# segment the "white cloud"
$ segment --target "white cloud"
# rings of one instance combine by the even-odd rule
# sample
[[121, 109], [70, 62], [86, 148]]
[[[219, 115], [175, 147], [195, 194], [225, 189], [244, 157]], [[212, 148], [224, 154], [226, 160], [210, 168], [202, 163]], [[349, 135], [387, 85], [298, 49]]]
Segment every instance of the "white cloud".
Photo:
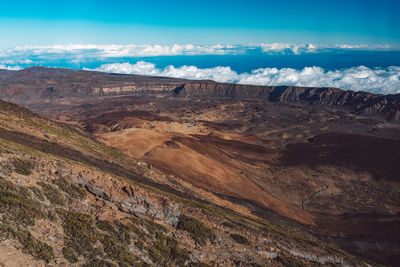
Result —
[[264, 44], [259, 44], [253, 45], [253, 47], [260, 47], [264, 53], [277, 54], [297, 54], [314, 53], [330, 51], [356, 50], [369, 51], [400, 51], [400, 45], [392, 45], [370, 44], [311, 44], [300, 44], [278, 43], [274, 43]]
[[154, 64], [142, 61], [140, 61], [135, 64], [125, 63], [104, 64], [95, 70], [106, 72], [116, 73], [127, 74], [151, 75], [155, 76], [160, 74], [160, 70], [156, 69]]
[[286, 53], [300, 54], [302, 53], [314, 51], [317, 47], [317, 46], [312, 44], [306, 45], [302, 45], [283, 43], [273, 43], [269, 44], [262, 44], [256, 45], [256, 47], [260, 47], [264, 53], [281, 53], [288, 54]]
[[122, 63], [104, 64], [94, 70], [107, 72], [127, 74], [135, 74], [144, 75], [159, 76], [180, 78], [200, 80], [209, 79], [221, 82], [235, 82], [238, 78], [238, 74], [229, 67], [223, 67], [207, 68], [201, 69], [194, 66], [189, 66], [175, 67], [171, 65], [166, 67], [163, 69], [156, 68], [155, 64], [150, 63], [142, 61], [138, 61], [136, 64]]
[[374, 45], [358, 44], [354, 45], [348, 44], [334, 44], [330, 45], [318, 44], [300, 44], [278, 43], [263, 43], [261, 44], [239, 45], [202, 45], [184, 44], [162, 45], [147, 45], [131, 44], [121, 45], [113, 44], [107, 45], [85, 44], [52, 45], [40, 46], [21, 46], [6, 50], [0, 52], [0, 64], [9, 64], [5, 62], [10, 60], [24, 64], [30, 64], [42, 60], [56, 60], [58, 59], [67, 60], [73, 63], [81, 63], [88, 59], [107, 59], [112, 58], [135, 57], [169, 56], [186, 55], [229, 55], [244, 54], [255, 49], [260, 49], [263, 53], [278, 54], [295, 54], [314, 53], [326, 51], [357, 50], [375, 51], [392, 50], [400, 51], [400, 45]]
[[134, 74], [171, 77], [200, 80], [209, 79], [221, 82], [260, 85], [282, 85], [305, 86], [328, 87], [333, 87], [350, 90], [358, 91], [362, 90], [380, 94], [400, 93], [400, 67], [377, 68], [371, 69], [364, 66], [354, 67], [346, 69], [331, 71], [326, 71], [319, 67], [307, 67], [301, 70], [286, 68], [279, 69], [275, 68], [262, 68], [254, 70], [249, 73], [237, 73], [229, 67], [224, 67], [206, 68], [202, 69], [195, 66], [184, 66], [180, 67], [168, 66], [163, 69], [157, 68], [154, 64], [142, 61], [140, 61], [135, 64], [124, 63], [105, 64], [94, 70], [117, 73]]
[[13, 70], [19, 70], [22, 68], [19, 66], [12, 66], [0, 65], [0, 69]]
[[181, 45], [177, 44], [171, 45], [139, 45], [135, 44], [119, 45], [114, 44], [110, 45], [78, 44], [71, 44], [67, 45], [30, 46], [22, 46], [0, 52], [0, 58], [9, 57], [30, 57], [32, 56], [47, 59], [60, 58], [61, 55], [64, 58], [99, 58], [132, 57], [170, 56], [179, 55], [216, 55], [235, 54], [244, 52], [240, 48], [240, 46], [224, 45], [197, 45], [187, 44]]

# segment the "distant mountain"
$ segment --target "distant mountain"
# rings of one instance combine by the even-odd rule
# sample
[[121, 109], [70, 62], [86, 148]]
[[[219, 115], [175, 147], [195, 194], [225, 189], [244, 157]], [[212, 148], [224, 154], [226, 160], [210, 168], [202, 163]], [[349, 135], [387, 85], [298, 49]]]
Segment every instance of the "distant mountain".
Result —
[[43, 99], [102, 96], [119, 95], [150, 94], [161, 94], [187, 98], [212, 97], [235, 99], [266, 99], [273, 102], [291, 103], [318, 106], [330, 106], [347, 110], [355, 114], [379, 117], [391, 122], [400, 123], [400, 94], [392, 95], [378, 95], [370, 93], [349, 91], [332, 88], [300, 87], [286, 86], [257, 86], [219, 83], [211, 81], [191, 81], [180, 79], [133, 75], [125, 75], [76, 70], [39, 67], [32, 67], [17, 71], [0, 71], [0, 98], [18, 103], [28, 104], [33, 101]]

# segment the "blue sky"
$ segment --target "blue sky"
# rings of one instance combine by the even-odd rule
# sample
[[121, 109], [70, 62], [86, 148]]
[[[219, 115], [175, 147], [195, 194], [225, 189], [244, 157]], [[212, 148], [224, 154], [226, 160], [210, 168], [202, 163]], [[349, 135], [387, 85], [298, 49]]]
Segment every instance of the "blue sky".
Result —
[[400, 93], [400, 0], [219, 0], [167, 0], [139, 1], [129, 0], [70, 0], [0, 1], [0, 69], [17, 70], [32, 66], [64, 67], [120, 73], [177, 77], [192, 79], [211, 79], [222, 82], [267, 85], [328, 86], [352, 90], [364, 90], [376, 93]]
[[25, 45], [43, 45], [81, 43], [108, 44], [114, 43], [119, 44], [178, 44], [239, 44], [285, 42], [290, 43], [303, 43], [400, 44], [400, 38], [400, 1], [394, 0], [317, 0], [233, 1], [220, 0], [184, 1], [173, 0], [165, 1], [131, 1], [121, 0], [107, 1], [99, 0], [75, 1], [22, 0], [18, 1], [2, 1], [0, 11], [0, 48], [4, 49]]

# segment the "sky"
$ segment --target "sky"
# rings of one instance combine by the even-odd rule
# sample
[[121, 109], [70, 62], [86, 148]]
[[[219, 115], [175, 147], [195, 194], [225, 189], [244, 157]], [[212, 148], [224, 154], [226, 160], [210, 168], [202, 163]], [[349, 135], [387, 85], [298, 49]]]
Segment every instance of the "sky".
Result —
[[5, 37], [0, 44], [1, 48], [8, 48], [24, 45], [43, 45], [75, 43], [117, 44], [172, 44], [176, 43], [205, 44], [236, 44], [288, 42], [293, 43], [375, 43], [384, 44], [400, 43], [400, 17], [398, 13], [400, 9], [400, 1], [394, 0], [282, 0], [278, 1], [256, 0], [238, 1], [217, 0], [187, 1], [173, 0], [134, 1], [124, 0], [79, 0], [58, 1], [50, 0], [21, 0], [17, 1], [1, 1], [0, 16], [0, 36]]
[[195, 79], [213, 79], [217, 81], [269, 85], [333, 86], [351, 90], [364, 90], [377, 93], [400, 93], [400, 0], [246, 0], [161, 1], [107, 0], [58, 0], [14, 1], [0, 1], [0, 69], [16, 70], [36, 65], [93, 70], [132, 74], [157, 75]]

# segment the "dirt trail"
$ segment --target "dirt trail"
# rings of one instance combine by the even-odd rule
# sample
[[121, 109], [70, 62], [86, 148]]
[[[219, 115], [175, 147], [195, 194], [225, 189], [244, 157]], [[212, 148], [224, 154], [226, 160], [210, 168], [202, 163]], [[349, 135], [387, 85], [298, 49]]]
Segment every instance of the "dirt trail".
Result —
[[309, 197], [302, 201], [302, 209], [306, 209], [305, 208], [306, 203], [310, 202], [316, 195], [325, 191], [328, 190], [329, 186], [324, 183], [323, 184], [324, 188], [321, 189], [315, 192]]

